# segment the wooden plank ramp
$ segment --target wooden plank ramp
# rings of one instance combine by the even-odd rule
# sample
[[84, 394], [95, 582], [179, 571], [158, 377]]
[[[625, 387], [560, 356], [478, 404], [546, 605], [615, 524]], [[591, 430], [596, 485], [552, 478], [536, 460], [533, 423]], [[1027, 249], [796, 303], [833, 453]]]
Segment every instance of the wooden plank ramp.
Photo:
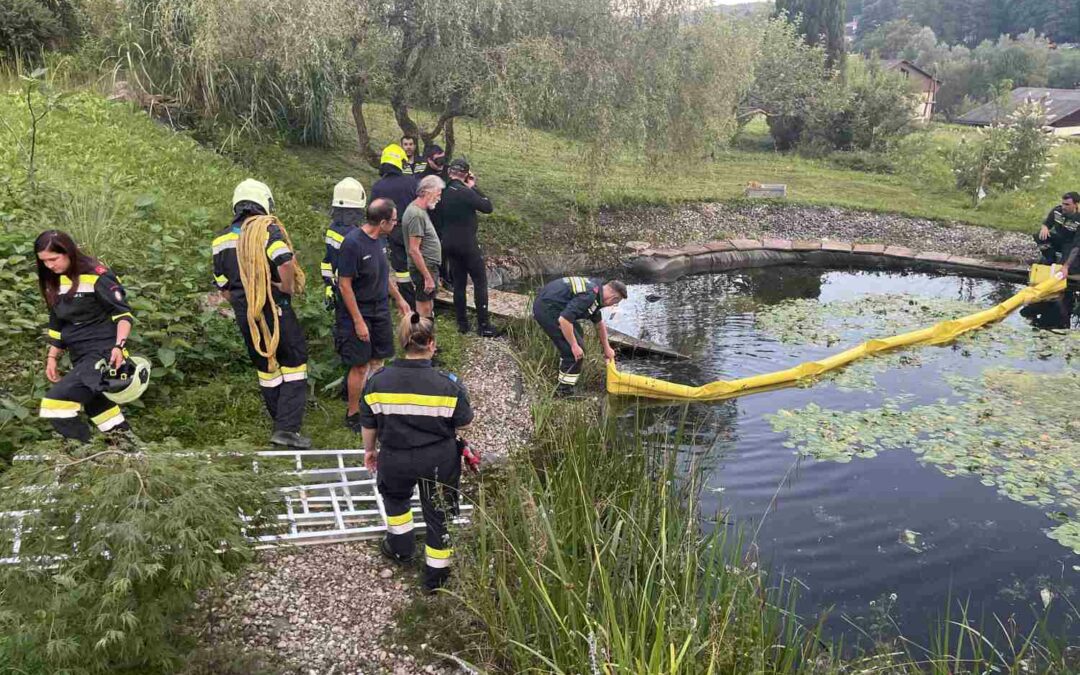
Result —
[[[689, 360], [688, 356], [668, 347], [636, 338], [616, 330], [609, 328], [609, 341], [613, 349], [626, 354], [651, 356], [679, 360]], [[502, 318], [532, 320], [531, 298], [524, 295], [489, 289], [489, 312], [493, 315]], [[436, 299], [440, 304], [453, 306], [452, 294], [441, 288]], [[471, 284], [467, 292], [467, 303], [470, 308], [476, 309]]]

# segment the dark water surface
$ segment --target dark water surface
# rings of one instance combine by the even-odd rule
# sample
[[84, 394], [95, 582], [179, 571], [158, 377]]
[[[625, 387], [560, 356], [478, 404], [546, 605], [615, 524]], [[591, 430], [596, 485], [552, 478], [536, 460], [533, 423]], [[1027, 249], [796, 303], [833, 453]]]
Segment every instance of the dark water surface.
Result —
[[[949, 600], [969, 600], [975, 622], [997, 630], [993, 615], [1029, 626], [1043, 610], [1040, 591], [1045, 588], [1070, 596], [1080, 558], [1043, 532], [1052, 524], [1044, 510], [1012, 501], [973, 477], [950, 478], [906, 449], [879, 453], [877, 457], [842, 463], [801, 458], [785, 443], [787, 435], [774, 432], [766, 416], [782, 409], [797, 410], [813, 402], [828, 409], [855, 410], [879, 407], [887, 396], [908, 395], [910, 405], [932, 403], [952, 393], [943, 371], [974, 377], [988, 367], [1008, 366], [1046, 373], [1062, 367], [1060, 360], [996, 361], [967, 354], [960, 347], [916, 347], [938, 351], [925, 363], [876, 373], [877, 389], [845, 391], [827, 382], [688, 407], [695, 432], [691, 451], [712, 468], [702, 497], [706, 515], [722, 511], [749, 536], [755, 532], [761, 559], [770, 569], [797, 577], [801, 583], [800, 614], [810, 619], [831, 608], [827, 629], [833, 637], [843, 632], [849, 641], [859, 633], [841, 618], [846, 615], [865, 628], [885, 604], [908, 637], [922, 642]], [[917, 274], [778, 268], [745, 273], [688, 277], [671, 283], [633, 285], [628, 299], [609, 320], [610, 326], [673, 347], [692, 356], [690, 361], [623, 360], [620, 368], [690, 385], [769, 372], [841, 351], [857, 340], [827, 347], [786, 344], [755, 326], [755, 315], [764, 308], [791, 298], [815, 298], [823, 303], [883, 293], [971, 302], [971, 312], [986, 308], [1012, 295], [1020, 287], [1009, 283]], [[672, 425], [672, 406], [650, 405], [637, 411], [656, 429]], [[1075, 635], [1080, 629], [1069, 620], [1062, 601], [1051, 605], [1052, 621], [1060, 631]], [[1026, 328], [1025, 320], [1015, 314], [1007, 320]], [[905, 532], [919, 533], [914, 541]]]

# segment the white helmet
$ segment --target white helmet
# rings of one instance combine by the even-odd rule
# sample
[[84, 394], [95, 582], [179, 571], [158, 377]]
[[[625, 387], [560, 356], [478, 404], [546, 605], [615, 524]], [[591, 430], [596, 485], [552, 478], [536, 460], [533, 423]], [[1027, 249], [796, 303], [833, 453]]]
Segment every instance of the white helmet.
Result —
[[248, 178], [238, 184], [234, 190], [232, 205], [234, 207], [239, 203], [243, 201], [248, 201], [261, 205], [267, 214], [273, 213], [274, 207], [274, 202], [272, 193], [269, 187], [265, 184], [254, 179]]
[[366, 193], [361, 183], [353, 177], [347, 177], [340, 181], [334, 188], [332, 206], [338, 208], [345, 208], [362, 209], [366, 207]]

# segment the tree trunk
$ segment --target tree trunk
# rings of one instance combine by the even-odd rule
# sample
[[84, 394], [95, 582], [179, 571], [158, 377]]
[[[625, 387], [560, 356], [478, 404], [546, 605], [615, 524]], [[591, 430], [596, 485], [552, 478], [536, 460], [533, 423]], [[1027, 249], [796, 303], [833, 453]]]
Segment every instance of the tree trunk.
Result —
[[357, 133], [358, 144], [361, 155], [372, 167], [377, 169], [380, 164], [380, 155], [372, 145], [363, 110], [365, 99], [365, 91], [362, 85], [357, 85], [352, 88], [351, 95], [351, 110]]
[[447, 164], [453, 157], [455, 144], [455, 131], [454, 124], [455, 118], [451, 117], [446, 121], [444, 129], [444, 136], [445, 140], [444, 149]]

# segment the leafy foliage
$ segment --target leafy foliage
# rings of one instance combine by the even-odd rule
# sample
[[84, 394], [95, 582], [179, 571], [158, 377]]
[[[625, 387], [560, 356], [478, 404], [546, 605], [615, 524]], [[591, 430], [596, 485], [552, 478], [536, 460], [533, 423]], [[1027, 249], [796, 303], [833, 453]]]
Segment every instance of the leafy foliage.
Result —
[[269, 474], [253, 475], [249, 461], [219, 457], [177, 455], [178, 445], [155, 448], [150, 454], [130, 455], [114, 450], [101, 450], [85, 456], [54, 455], [45, 463], [18, 463], [1, 477], [0, 511], [24, 513], [20, 519], [5, 518], [0, 533], [0, 547], [10, 556], [16, 524], [21, 535], [18, 564], [0, 566], [0, 626], [0, 658], [8, 668], [23, 672], [107, 673], [120, 669], [165, 670], [178, 665], [183, 648], [177, 625], [198, 590], [218, 581], [252, 555], [237, 513], [270, 515], [269, 490], [274, 484]]
[[828, 66], [841, 66], [846, 52], [845, 23], [845, 0], [776, 0], [776, 12], [799, 22], [799, 31], [810, 45], [822, 45], [826, 50]]
[[60, 19], [41, 0], [0, 0], [0, 53], [9, 59], [21, 58], [27, 60], [36, 60], [44, 50], [57, 47], [65, 36], [64, 26]]
[[822, 148], [828, 150], [860, 150], [882, 152], [912, 130], [916, 100], [912, 93], [909, 82], [899, 73], [886, 70], [878, 60], [864, 61], [856, 57], [847, 61], [846, 76], [843, 80], [833, 80], [817, 104], [808, 108], [802, 142], [805, 146]]
[[977, 203], [988, 188], [1017, 189], [1023, 186], [1044, 181], [1050, 175], [1046, 173], [1052, 152], [1058, 143], [1046, 128], [1046, 103], [1042, 101], [1030, 101], [1020, 106], [1003, 121], [995, 123], [986, 130], [980, 129], [976, 138], [968, 137], [949, 154], [957, 180], [957, 187], [974, 196]]

